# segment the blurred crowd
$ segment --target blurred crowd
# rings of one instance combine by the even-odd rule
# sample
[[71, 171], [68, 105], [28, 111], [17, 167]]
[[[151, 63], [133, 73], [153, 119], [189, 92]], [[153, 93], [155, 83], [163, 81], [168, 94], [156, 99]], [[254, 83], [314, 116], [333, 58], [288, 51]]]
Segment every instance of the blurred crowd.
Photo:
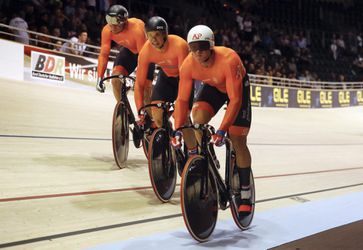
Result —
[[[353, 33], [347, 42], [341, 34], [332, 34], [328, 46], [324, 47], [323, 55], [328, 55], [325, 59], [339, 67], [340, 60], [350, 60], [350, 72], [330, 72], [323, 74], [317, 70], [317, 62], [323, 60], [311, 52], [314, 48], [311, 42], [311, 35], [306, 33], [303, 29], [289, 30], [283, 29], [272, 22], [261, 21], [259, 1], [241, 0], [237, 6], [232, 8], [227, 2], [216, 0], [193, 0], [177, 1], [169, 6], [163, 1], [154, 0], [146, 1], [77, 0], [34, 0], [30, 1], [12, 0], [0, 0], [0, 22], [22, 29], [42, 33], [37, 35], [21, 31], [13, 31], [16, 35], [14, 39], [23, 43], [79, 55], [97, 57], [98, 51], [86, 44], [100, 46], [100, 36], [102, 28], [105, 24], [105, 13], [109, 6], [115, 3], [123, 4], [127, 8], [129, 8], [130, 16], [139, 18], [145, 21], [150, 17], [156, 15], [163, 16], [168, 22], [171, 34], [176, 34], [185, 38], [189, 29], [196, 24], [208, 24], [215, 32], [216, 45], [222, 45], [230, 47], [237, 51], [241, 57], [249, 73], [255, 74], [311, 81], [330, 81], [363, 80], [363, 42], [361, 33]], [[54, 37], [66, 39], [61, 41], [40, 34], [50, 35]], [[179, 8], [178, 3], [184, 6], [183, 11]], [[113, 44], [116, 50], [118, 45]]]
[[75, 54], [83, 55], [87, 48], [85, 44], [90, 44], [99, 45], [100, 32], [104, 24], [104, 12], [108, 7], [108, 1], [98, 1], [96, 6], [96, 1], [86, 0], [88, 1], [70, 0], [63, 1], [57, 0], [33, 0], [31, 1], [8, 1], [1, 6], [1, 10], [9, 10], [7, 16], [4, 12], [0, 13], [3, 23], [7, 23], [11, 26], [32, 31], [39, 33], [69, 40], [68, 42], [62, 41], [45, 36], [19, 31], [14, 31], [16, 34], [15, 40], [28, 44]]

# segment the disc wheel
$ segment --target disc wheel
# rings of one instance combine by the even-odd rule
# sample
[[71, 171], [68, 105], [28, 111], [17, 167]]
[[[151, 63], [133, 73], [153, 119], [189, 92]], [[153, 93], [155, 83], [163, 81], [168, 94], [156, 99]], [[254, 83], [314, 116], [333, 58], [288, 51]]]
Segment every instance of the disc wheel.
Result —
[[[252, 210], [250, 214], [246, 216], [241, 216], [240, 218], [238, 211], [238, 207], [235, 206], [237, 205], [231, 204], [231, 207], [230, 205], [232, 215], [235, 223], [241, 230], [245, 230], [249, 227], [252, 222], [254, 214], [255, 206], [255, 187], [253, 175], [252, 170], [251, 171], [250, 178], [251, 196], [252, 206]], [[239, 175], [234, 163], [236, 161], [232, 161], [232, 166], [231, 166], [233, 175], [231, 181], [231, 192], [236, 195], [235, 196], [239, 197], [240, 195], [240, 186]]]
[[128, 156], [129, 146], [129, 122], [126, 107], [123, 102], [118, 102], [115, 107], [113, 116], [112, 135], [112, 140], [114, 157], [116, 163], [119, 168], [123, 168], [126, 164]]
[[211, 172], [209, 170], [207, 175], [206, 167], [207, 168], [205, 159], [199, 155], [190, 157], [185, 165], [182, 175], [181, 188], [181, 204], [182, 212], [185, 224], [189, 232], [193, 238], [200, 242], [206, 241], [213, 231], [216, 224], [218, 212], [218, 196], [216, 182]]
[[151, 136], [148, 151], [149, 158], [148, 162], [149, 172], [151, 183], [154, 191], [159, 200], [163, 202], [167, 202], [171, 197], [175, 191], [176, 181], [177, 176], [176, 175], [175, 157], [173, 157], [172, 151], [170, 147], [169, 140], [169, 136], [165, 129], [161, 128], [157, 128]]

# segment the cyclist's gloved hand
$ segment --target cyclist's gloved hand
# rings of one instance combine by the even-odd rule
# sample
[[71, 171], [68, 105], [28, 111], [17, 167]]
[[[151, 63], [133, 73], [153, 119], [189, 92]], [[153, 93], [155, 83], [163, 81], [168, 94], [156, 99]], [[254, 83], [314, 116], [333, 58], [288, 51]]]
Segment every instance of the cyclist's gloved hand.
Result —
[[104, 93], [106, 88], [104, 82], [102, 82], [102, 78], [99, 77], [98, 79], [97, 77], [97, 81], [96, 88], [99, 92]]
[[182, 146], [182, 132], [177, 130], [178, 131], [174, 131], [173, 134], [172, 139], [171, 137], [171, 142], [170, 142], [172, 146], [176, 149], [180, 149]]
[[225, 137], [226, 131], [221, 130], [217, 130], [217, 131], [213, 136], [212, 134], [211, 142], [217, 146], [219, 147], [223, 145], [224, 145], [225, 141]]

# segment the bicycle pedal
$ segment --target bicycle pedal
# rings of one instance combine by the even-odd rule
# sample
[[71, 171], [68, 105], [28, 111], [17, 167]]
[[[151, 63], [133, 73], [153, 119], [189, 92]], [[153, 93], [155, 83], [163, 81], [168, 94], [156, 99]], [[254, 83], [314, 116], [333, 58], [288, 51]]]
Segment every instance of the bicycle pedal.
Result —
[[228, 204], [228, 198], [224, 195], [223, 194], [219, 196], [219, 204], [221, 209], [224, 210], [228, 208], [230, 206], [226, 205]]
[[225, 209], [229, 208], [229, 204], [226, 202], [224, 202], [220, 201], [219, 203], [221, 211], [222, 210], [227, 210]]

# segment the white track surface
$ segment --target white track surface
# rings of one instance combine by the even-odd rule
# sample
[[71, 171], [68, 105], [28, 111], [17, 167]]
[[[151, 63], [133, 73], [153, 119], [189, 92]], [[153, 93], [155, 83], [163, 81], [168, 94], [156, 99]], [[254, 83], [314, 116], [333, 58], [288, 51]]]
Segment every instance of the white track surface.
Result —
[[[196, 243], [187, 232], [181, 215], [178, 186], [171, 202], [163, 204], [157, 200], [150, 185], [146, 160], [141, 149], [135, 149], [131, 141], [128, 166], [120, 171], [114, 164], [111, 141], [111, 129], [114, 100], [112, 93], [101, 94], [91, 88], [74, 85], [41, 84], [0, 79], [0, 248], [10, 246], [14, 249], [125, 249], [201, 249], [206, 247], [236, 249], [265, 249], [330, 228], [363, 219], [363, 107], [331, 109], [297, 109], [253, 108], [253, 122], [249, 137], [249, 145], [253, 159], [252, 165], [256, 179], [257, 199], [255, 218], [251, 229], [241, 232], [234, 226], [229, 210], [219, 212], [219, 221], [210, 241], [203, 244]], [[222, 110], [212, 122], [218, 124], [222, 116]], [[223, 150], [217, 152], [223, 163]]]

